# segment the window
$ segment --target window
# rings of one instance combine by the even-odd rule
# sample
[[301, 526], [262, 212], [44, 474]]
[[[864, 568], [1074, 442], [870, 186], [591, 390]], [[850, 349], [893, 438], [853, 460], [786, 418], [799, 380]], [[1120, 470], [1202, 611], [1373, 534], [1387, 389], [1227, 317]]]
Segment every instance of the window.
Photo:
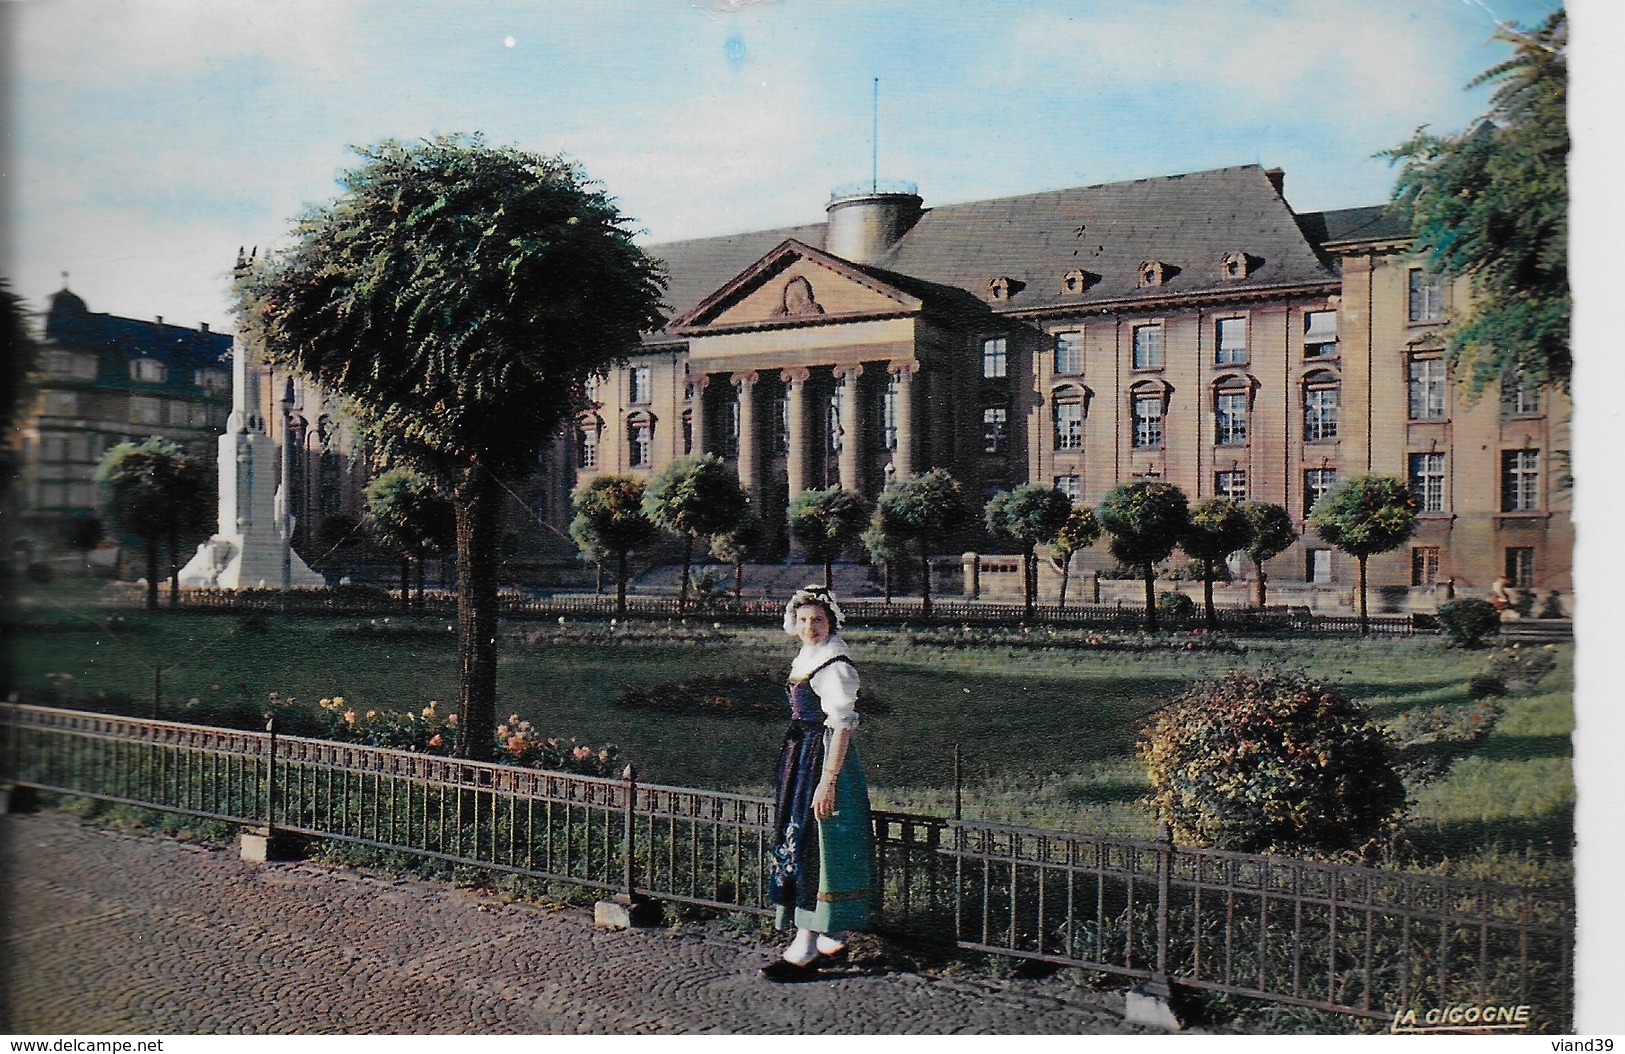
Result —
[[1445, 399], [1446, 369], [1444, 359], [1437, 357], [1413, 357], [1409, 361], [1408, 401], [1410, 420], [1442, 420], [1445, 416]]
[[1215, 363], [1220, 364], [1234, 364], [1246, 362], [1248, 358], [1247, 339], [1247, 319], [1243, 318], [1219, 319], [1216, 324]]
[[1411, 549], [1411, 585], [1416, 586], [1432, 586], [1439, 582], [1439, 566], [1440, 549], [1436, 547], [1416, 547]]
[[1539, 452], [1535, 450], [1513, 450], [1501, 452], [1502, 493], [1501, 500], [1501, 512], [1519, 512], [1534, 511], [1539, 508]]
[[588, 426], [577, 431], [578, 448], [577, 466], [582, 469], [596, 469], [598, 462], [598, 444], [599, 438], [597, 428]]
[[774, 433], [775, 453], [782, 456], [789, 452], [790, 388], [787, 383], [780, 390], [774, 405]]
[[194, 382], [197, 386], [212, 391], [220, 391], [229, 387], [229, 376], [224, 370], [212, 368], [200, 368], [195, 371]]
[[41, 438], [40, 449], [40, 460], [44, 462], [60, 462], [66, 459], [66, 446], [64, 436], [46, 436]]
[[1248, 438], [1248, 394], [1245, 390], [1231, 389], [1220, 389], [1215, 396], [1215, 442], [1222, 446], [1245, 445]]
[[684, 456], [694, 454], [693, 443], [694, 436], [693, 427], [693, 410], [683, 412], [680, 425], [682, 445]]
[[1001, 337], [984, 340], [982, 352], [982, 377], [987, 378], [1005, 378], [1008, 372], [1008, 363], [1007, 340]]
[[843, 377], [838, 379], [828, 400], [826, 414], [827, 436], [827, 448], [829, 453], [838, 454], [843, 448], [843, 433], [840, 408], [841, 392], [847, 380]]
[[1238, 503], [1245, 502], [1247, 498], [1247, 475], [1246, 470], [1232, 470], [1215, 472], [1215, 494]]
[[738, 457], [742, 432], [742, 401], [745, 397], [742, 388], [735, 386], [727, 403], [728, 426], [725, 438], [725, 448], [722, 452], [724, 456]]
[[1337, 379], [1329, 372], [1319, 371], [1306, 377], [1303, 402], [1304, 440], [1308, 442], [1322, 441], [1336, 438], [1339, 401], [1339, 391]]
[[1077, 374], [1083, 371], [1083, 333], [1076, 331], [1056, 333], [1054, 353], [1054, 373], [1059, 374]]
[[629, 399], [630, 403], [637, 404], [649, 403], [652, 399], [651, 380], [651, 368], [647, 366], [635, 366], [630, 369], [630, 386]]
[[886, 451], [896, 451], [898, 444], [898, 411], [901, 379], [899, 374], [891, 373], [888, 378], [883, 400], [883, 434]]
[[96, 484], [85, 482], [76, 482], [68, 486], [69, 503], [73, 506], [80, 508], [96, 508], [99, 503], [98, 489]]
[[1319, 500], [1337, 484], [1337, 470], [1332, 468], [1305, 469], [1304, 476], [1304, 497], [1303, 514], [1306, 519], [1310, 516]]
[[603, 379], [601, 376], [595, 374], [587, 378], [584, 386], [584, 390], [587, 401], [591, 403], [596, 403], [600, 401], [599, 397], [600, 389]]
[[629, 464], [634, 467], [646, 467], [653, 463], [653, 422], [643, 417], [631, 422], [629, 429]]
[[1524, 382], [1514, 377], [1504, 377], [1500, 384], [1500, 393], [1501, 415], [1507, 417], [1537, 415], [1541, 413], [1541, 391], [1538, 386]]
[[1054, 476], [1054, 488], [1064, 493], [1072, 503], [1076, 504], [1082, 501], [1081, 476], [1073, 474]]
[[1313, 548], [1305, 551], [1306, 574], [1305, 581], [1312, 584], [1329, 584], [1332, 580], [1332, 567], [1331, 550], [1323, 548]]
[[1418, 512], [1424, 514], [1436, 514], [1445, 512], [1445, 454], [1441, 452], [1409, 454], [1409, 487], [1418, 505]]
[[1426, 273], [1422, 268], [1412, 268], [1409, 272], [1408, 303], [1408, 320], [1413, 323], [1442, 321], [1444, 317], [1444, 287], [1439, 279]]
[[139, 382], [154, 383], [162, 382], [165, 377], [164, 365], [156, 360], [148, 359], [138, 359], [130, 363], [130, 373], [132, 380]]
[[141, 424], [157, 424], [161, 423], [163, 400], [149, 397], [131, 397], [130, 402], [130, 419], [132, 423]]
[[1074, 395], [1058, 396], [1054, 404], [1054, 449], [1059, 450], [1077, 450], [1082, 448], [1083, 432], [1083, 405], [1081, 400]]
[[46, 416], [74, 416], [77, 412], [77, 394], [72, 392], [48, 392], [45, 396], [45, 403], [44, 412]]
[[1133, 447], [1138, 448], [1157, 448], [1162, 446], [1164, 437], [1163, 411], [1164, 407], [1163, 399], [1160, 394], [1135, 394], [1132, 403], [1133, 435]]
[[75, 358], [71, 353], [63, 351], [51, 351], [45, 356], [46, 370], [50, 376], [60, 378], [68, 378], [74, 376]]
[[984, 452], [990, 454], [1001, 454], [1006, 452], [1008, 413], [1007, 409], [1002, 407], [985, 407], [982, 414], [984, 441]]
[[1304, 313], [1304, 358], [1334, 357], [1338, 354], [1337, 315], [1335, 311], [1319, 311]]
[[1517, 588], [1531, 588], [1534, 584], [1534, 547], [1510, 547], [1505, 550], [1505, 576], [1510, 586]]
[[1147, 324], [1133, 327], [1132, 333], [1133, 359], [1133, 369], [1150, 369], [1161, 368], [1163, 364], [1163, 330], [1161, 324]]
[[68, 437], [66, 453], [66, 460], [83, 463], [92, 459], [90, 437], [81, 434]]

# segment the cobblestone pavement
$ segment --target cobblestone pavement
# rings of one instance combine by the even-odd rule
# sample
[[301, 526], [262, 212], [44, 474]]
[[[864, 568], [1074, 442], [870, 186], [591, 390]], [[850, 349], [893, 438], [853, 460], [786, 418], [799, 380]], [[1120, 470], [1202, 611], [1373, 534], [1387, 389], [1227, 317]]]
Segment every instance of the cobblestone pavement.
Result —
[[0, 1031], [16, 1034], [557, 1033], [948, 1033], [1089, 1034], [1145, 1031], [1121, 1021], [1122, 994], [1083, 989], [1058, 979], [994, 980], [863, 969], [806, 984], [771, 985], [756, 975], [772, 950], [705, 927], [620, 931], [595, 929], [589, 910], [506, 903], [495, 894], [304, 863], [248, 864], [234, 850], [193, 846], [142, 833], [112, 831], [49, 812], [0, 817], [5, 970], [0, 987]]

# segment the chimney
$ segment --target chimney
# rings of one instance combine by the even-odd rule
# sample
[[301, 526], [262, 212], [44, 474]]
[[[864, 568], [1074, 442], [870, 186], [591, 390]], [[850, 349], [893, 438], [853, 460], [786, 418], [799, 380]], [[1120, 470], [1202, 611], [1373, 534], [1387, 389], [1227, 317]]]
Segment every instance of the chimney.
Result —
[[155, 318], [155, 325], [160, 326], [164, 324], [163, 316], [158, 314]]
[[210, 326], [208, 322], [200, 322], [199, 326], [201, 334], [210, 334]]
[[1285, 174], [1283, 169], [1279, 168], [1269, 168], [1264, 173], [1278, 195], [1284, 196], [1284, 182]]

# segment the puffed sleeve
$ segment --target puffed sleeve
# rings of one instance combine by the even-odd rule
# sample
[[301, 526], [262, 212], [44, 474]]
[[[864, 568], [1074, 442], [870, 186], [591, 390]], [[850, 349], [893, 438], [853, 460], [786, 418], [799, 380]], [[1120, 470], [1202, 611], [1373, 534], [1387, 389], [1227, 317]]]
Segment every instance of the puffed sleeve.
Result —
[[833, 729], [854, 729], [858, 727], [859, 716], [856, 710], [856, 701], [860, 683], [856, 667], [848, 661], [830, 663], [811, 678], [810, 685], [816, 694], [827, 717], [826, 727]]

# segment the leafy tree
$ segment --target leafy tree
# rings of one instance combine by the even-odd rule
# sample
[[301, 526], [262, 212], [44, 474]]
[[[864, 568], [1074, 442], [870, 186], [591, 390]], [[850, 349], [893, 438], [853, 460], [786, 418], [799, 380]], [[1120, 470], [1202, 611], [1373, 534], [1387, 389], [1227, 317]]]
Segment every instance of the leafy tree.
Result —
[[626, 611], [627, 562], [630, 552], [648, 545], [658, 537], [658, 529], [644, 511], [645, 488], [641, 478], [628, 475], [599, 474], [578, 486], [571, 497], [576, 513], [570, 525], [570, 536], [586, 551], [604, 556], [613, 555], [616, 560], [616, 612], [623, 617]]
[[716, 455], [708, 453], [696, 458], [673, 462], [654, 479], [644, 496], [643, 511], [656, 525], [680, 536], [684, 542], [679, 608], [686, 611], [690, 584], [694, 540], [728, 530], [746, 510], [749, 500], [737, 478]]
[[747, 507], [731, 526], [722, 531], [712, 535], [710, 551], [715, 558], [731, 564], [734, 569], [734, 593], [736, 602], [742, 598], [743, 566], [767, 539], [765, 526], [753, 508]]
[[1074, 507], [1056, 534], [1051, 544], [1051, 562], [1061, 574], [1061, 582], [1059, 594], [1059, 608], [1065, 608], [1072, 559], [1075, 554], [1092, 546], [1102, 534], [1100, 523], [1093, 510], [1085, 507]]
[[922, 572], [922, 615], [928, 619], [931, 613], [930, 558], [934, 548], [967, 527], [973, 520], [974, 508], [957, 480], [944, 469], [939, 468], [889, 484], [880, 497], [878, 511], [885, 531], [893, 537], [911, 540], [918, 546]]
[[1393, 200], [1409, 209], [1416, 248], [1427, 252], [1430, 266], [1439, 275], [1469, 279], [1473, 302], [1446, 330], [1451, 357], [1475, 394], [1502, 377], [1516, 377], [1534, 385], [1568, 387], [1571, 367], [1570, 328], [1571, 300], [1567, 273], [1568, 136], [1566, 124], [1566, 12], [1560, 8], [1532, 32], [1505, 23], [1496, 37], [1513, 45], [1514, 55], [1475, 78], [1469, 85], [1496, 84], [1490, 112], [1466, 132], [1440, 137], [1419, 129], [1412, 138], [1384, 155], [1403, 164]]
[[74, 517], [67, 526], [64, 539], [71, 548], [80, 553], [83, 571], [90, 574], [90, 553], [94, 551], [106, 535], [106, 527], [100, 517], [92, 515]]
[[387, 461], [411, 465], [446, 489], [457, 514], [460, 756], [483, 755], [495, 729], [497, 574], [500, 509], [506, 480], [523, 476], [581, 400], [586, 380], [621, 360], [660, 319], [663, 273], [632, 241], [633, 233], [611, 199], [565, 159], [489, 146], [479, 137], [443, 136], [411, 145], [390, 140], [359, 150], [362, 163], [342, 175], [339, 199], [310, 209], [296, 223], [293, 246], [239, 275], [236, 289], [244, 336], [268, 355], [347, 399]]
[[1317, 501], [1309, 524], [1326, 542], [1356, 558], [1358, 566], [1359, 623], [1362, 635], [1369, 633], [1366, 590], [1368, 557], [1397, 548], [1412, 535], [1416, 526], [1416, 504], [1405, 483], [1397, 478], [1373, 475], [1352, 478], [1334, 487]]
[[146, 554], [147, 610], [156, 610], [158, 603], [159, 546], [167, 542], [171, 567], [171, 599], [178, 594], [178, 550], [181, 537], [207, 528], [213, 495], [203, 465], [185, 455], [177, 445], [153, 436], [139, 444], [124, 441], [107, 452], [96, 471], [104, 515], [125, 535], [141, 544]]
[[1252, 531], [1250, 521], [1235, 501], [1223, 497], [1213, 497], [1199, 502], [1190, 509], [1187, 526], [1178, 543], [1186, 554], [1201, 562], [1203, 570], [1205, 622], [1209, 629], [1217, 628], [1217, 618], [1213, 598], [1213, 584], [1216, 565], [1250, 543]]
[[1438, 621], [1452, 645], [1467, 649], [1482, 648], [1486, 636], [1497, 631], [1501, 621], [1501, 612], [1489, 602], [1478, 598], [1463, 598], [1441, 605], [1437, 613]]
[[397, 467], [383, 473], [369, 483], [365, 491], [369, 532], [379, 544], [400, 554], [402, 562], [402, 607], [410, 605], [410, 566], [416, 563], [418, 602], [422, 603], [424, 573], [423, 566], [427, 555], [448, 552], [455, 544], [455, 510], [427, 478], [409, 468]]
[[1144, 581], [1147, 629], [1157, 630], [1155, 564], [1169, 556], [1188, 527], [1188, 503], [1185, 495], [1176, 485], [1159, 480], [1141, 480], [1116, 486], [1105, 496], [1098, 513], [1101, 526], [1111, 535], [1110, 550], [1121, 563], [1138, 568]]
[[1037, 545], [1052, 542], [1072, 512], [1071, 500], [1058, 488], [1030, 483], [995, 495], [984, 507], [985, 522], [992, 536], [1020, 545], [1023, 558], [1024, 621], [1031, 622], [1037, 592], [1038, 564], [1036, 553]]
[[1251, 528], [1251, 536], [1245, 550], [1254, 565], [1257, 579], [1257, 605], [1262, 610], [1266, 602], [1266, 574], [1263, 566], [1265, 562], [1289, 548], [1298, 537], [1292, 518], [1284, 508], [1276, 504], [1260, 502], [1249, 502], [1240, 506]]
[[908, 557], [907, 539], [897, 534], [877, 512], [860, 539], [872, 562], [881, 564], [883, 568], [883, 589], [884, 601], [888, 606], [893, 599], [895, 565]]
[[[27, 309], [23, 300], [10, 291], [8, 280], [0, 276], [0, 321], [3, 345], [0, 349], [0, 418], [3, 422], [6, 435], [4, 442], [0, 442], [0, 496], [8, 492], [15, 477], [16, 448], [10, 439], [28, 389], [29, 376], [36, 367], [38, 347], [27, 326]], [[5, 518], [9, 524], [13, 518], [8, 514]]]
[[786, 514], [790, 535], [798, 543], [809, 560], [823, 564], [825, 587], [833, 587], [832, 565], [842, 552], [859, 540], [870, 520], [872, 510], [859, 494], [836, 487], [804, 492], [790, 503]]

